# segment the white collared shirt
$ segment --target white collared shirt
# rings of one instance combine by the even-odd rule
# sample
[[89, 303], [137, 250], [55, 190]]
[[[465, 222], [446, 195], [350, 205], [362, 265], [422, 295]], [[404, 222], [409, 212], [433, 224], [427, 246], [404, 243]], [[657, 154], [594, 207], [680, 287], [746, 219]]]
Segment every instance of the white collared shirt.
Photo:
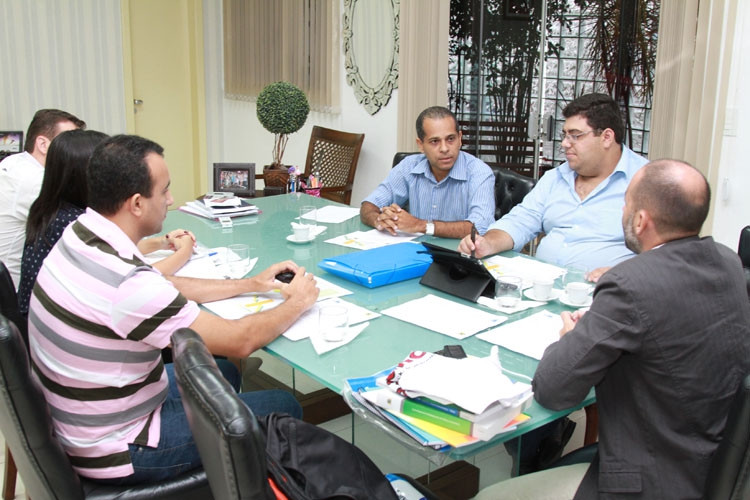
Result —
[[29, 152], [23, 152], [6, 157], [0, 164], [0, 259], [8, 269], [16, 287], [18, 287], [25, 236], [26, 223], [31, 205], [37, 198], [41, 188], [45, 168]]

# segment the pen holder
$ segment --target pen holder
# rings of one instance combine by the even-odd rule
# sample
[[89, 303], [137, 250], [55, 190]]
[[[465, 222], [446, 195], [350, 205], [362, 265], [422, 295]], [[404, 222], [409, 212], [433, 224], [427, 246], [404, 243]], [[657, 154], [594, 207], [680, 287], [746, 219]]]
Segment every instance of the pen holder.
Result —
[[303, 191], [307, 194], [315, 197], [319, 197], [321, 196], [320, 192], [320, 188], [319, 187], [317, 188], [304, 188]]

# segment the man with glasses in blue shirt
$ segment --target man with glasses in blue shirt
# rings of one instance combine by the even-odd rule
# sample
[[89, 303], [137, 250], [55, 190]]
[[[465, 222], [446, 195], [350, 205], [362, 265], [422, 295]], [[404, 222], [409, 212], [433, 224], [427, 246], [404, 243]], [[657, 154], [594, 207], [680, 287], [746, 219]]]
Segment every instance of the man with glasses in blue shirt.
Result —
[[625, 245], [620, 221], [625, 191], [632, 177], [647, 161], [623, 144], [625, 130], [623, 118], [616, 102], [606, 94], [593, 93], [582, 96], [570, 102], [562, 111], [566, 119], [561, 136], [561, 142], [567, 161], [544, 175], [523, 201], [502, 218], [491, 225], [487, 233], [473, 244], [470, 237], [464, 238], [458, 247], [461, 252], [469, 254], [476, 249], [476, 256], [480, 257], [512, 249], [519, 251], [531, 240], [541, 233], [545, 234], [539, 245], [536, 256], [542, 260], [561, 266], [573, 266], [590, 270], [589, 279], [595, 281], [608, 268], [634, 255]]
[[[561, 135], [561, 142], [567, 161], [544, 175], [524, 200], [503, 217], [492, 224], [486, 234], [472, 242], [471, 237], [466, 237], [459, 243], [459, 251], [469, 255], [474, 249], [478, 258], [511, 249], [518, 251], [539, 234], [544, 233], [536, 253], [537, 258], [561, 266], [585, 269], [589, 280], [596, 282], [607, 269], [635, 255], [626, 246], [621, 220], [625, 192], [633, 176], [647, 161], [623, 144], [625, 130], [624, 123], [618, 104], [607, 94], [591, 93], [573, 100], [563, 110], [565, 121]], [[559, 457], [575, 426], [563, 417], [525, 435], [522, 441], [519, 470], [522, 475], [544, 468]], [[505, 444], [515, 463], [517, 440], [512, 440]]]

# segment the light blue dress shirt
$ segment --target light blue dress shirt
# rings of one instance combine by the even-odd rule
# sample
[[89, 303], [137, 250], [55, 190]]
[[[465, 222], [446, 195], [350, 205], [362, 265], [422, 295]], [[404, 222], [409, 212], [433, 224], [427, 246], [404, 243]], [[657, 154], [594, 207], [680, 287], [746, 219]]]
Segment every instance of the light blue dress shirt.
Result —
[[614, 171], [582, 201], [575, 191], [575, 179], [577, 175], [566, 162], [545, 174], [523, 201], [502, 218], [491, 225], [490, 229], [501, 229], [513, 238], [515, 251], [520, 251], [525, 244], [542, 232], [546, 233], [539, 246], [536, 255], [539, 259], [561, 266], [577, 266], [590, 270], [605, 266], [612, 266], [635, 255], [625, 247], [622, 226], [622, 212], [625, 192], [632, 176], [648, 161], [623, 145], [622, 155]]
[[484, 234], [494, 219], [495, 204], [494, 191], [494, 175], [490, 167], [478, 158], [460, 151], [456, 161], [446, 177], [438, 183], [433, 174], [426, 156], [422, 154], [408, 156], [392, 169], [388, 176], [365, 200], [379, 207], [383, 207], [395, 203], [403, 207], [408, 201], [409, 213], [418, 218], [429, 221], [451, 222], [469, 220], [474, 224], [480, 234]]

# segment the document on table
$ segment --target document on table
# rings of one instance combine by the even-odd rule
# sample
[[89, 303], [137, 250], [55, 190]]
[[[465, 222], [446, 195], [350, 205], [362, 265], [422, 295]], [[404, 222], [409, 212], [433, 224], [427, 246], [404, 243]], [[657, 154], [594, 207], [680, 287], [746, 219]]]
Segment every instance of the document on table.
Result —
[[545, 348], [560, 339], [559, 332], [563, 325], [561, 317], [548, 311], [543, 311], [511, 323], [507, 323], [499, 327], [477, 335], [478, 338], [541, 361]]
[[507, 275], [518, 276], [522, 278], [522, 286], [525, 288], [532, 286], [534, 279], [541, 278], [554, 280], [561, 276], [565, 273], [565, 269], [560, 267], [556, 266], [536, 260], [519, 256], [511, 258], [500, 256], [494, 256], [484, 260], [485, 267], [496, 277]]
[[[274, 291], [259, 293], [249, 293], [217, 301], [201, 304], [215, 314], [226, 319], [238, 319], [250, 314], [272, 309], [282, 303], [285, 300], [279, 291], [275, 290]], [[344, 288], [316, 276], [316, 282], [320, 292], [318, 301], [351, 294], [352, 292]]]
[[343, 207], [328, 205], [305, 214], [300, 218], [305, 219], [313, 219], [320, 223], [340, 223], [359, 215], [360, 208]]
[[467, 338], [485, 329], [498, 325], [507, 319], [507, 317], [490, 313], [429, 294], [427, 296], [409, 301], [382, 311], [383, 314], [459, 339]]
[[394, 236], [387, 232], [374, 229], [368, 231], [357, 231], [326, 240], [326, 242], [352, 248], [363, 250], [381, 247], [383, 246], [396, 244], [412, 240], [421, 235], [418, 233], [411, 233], [399, 232]]
[[[178, 270], [174, 274], [181, 277], [188, 277], [206, 279], [222, 279], [229, 278], [238, 279], [243, 277], [253, 269], [258, 260], [258, 257], [250, 259], [244, 270], [240, 270], [236, 272], [232, 272], [226, 262], [226, 257], [227, 247], [219, 247], [210, 249], [201, 248]], [[173, 254], [173, 250], [158, 250], [144, 256], [147, 262], [152, 265], [157, 262]]]

